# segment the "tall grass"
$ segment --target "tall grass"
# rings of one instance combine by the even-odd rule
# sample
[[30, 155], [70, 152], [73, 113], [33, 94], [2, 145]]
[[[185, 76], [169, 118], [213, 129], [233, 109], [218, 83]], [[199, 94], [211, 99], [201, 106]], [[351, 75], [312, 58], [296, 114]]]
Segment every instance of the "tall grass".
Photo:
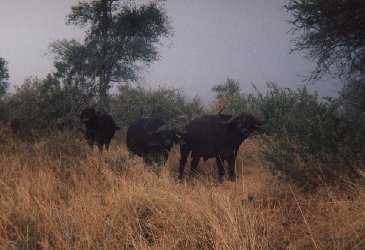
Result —
[[200, 164], [200, 176], [193, 178], [188, 178], [183, 182], [177, 182], [178, 156], [176, 150], [172, 152], [166, 166], [158, 170], [145, 167], [141, 159], [129, 155], [124, 145], [115, 142], [110, 151], [102, 154], [90, 150], [74, 136], [59, 135], [43, 139], [35, 144], [19, 142], [7, 136], [0, 153], [0, 249], [254, 249], [283, 248], [295, 249], [318, 248], [336, 249], [365, 247], [365, 191], [359, 187], [354, 186], [352, 192], [346, 193], [338, 191], [323, 189], [315, 195], [304, 195], [288, 185], [280, 183], [268, 173], [259, 157], [260, 145], [254, 140], [249, 140], [243, 144], [237, 162], [237, 170], [240, 178], [236, 183], [226, 182], [221, 186], [217, 181], [214, 161]]

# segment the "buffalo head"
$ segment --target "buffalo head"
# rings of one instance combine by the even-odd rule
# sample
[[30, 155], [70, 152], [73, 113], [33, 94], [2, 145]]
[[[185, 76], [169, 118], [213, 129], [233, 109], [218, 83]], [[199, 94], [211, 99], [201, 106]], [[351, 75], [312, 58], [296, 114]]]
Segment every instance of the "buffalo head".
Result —
[[166, 148], [170, 149], [174, 144], [178, 142], [179, 138], [180, 138], [177, 132], [172, 129], [170, 125], [164, 124], [154, 131], [155, 132], [148, 133], [156, 139], [149, 142], [149, 146], [163, 146], [161, 147]]
[[251, 114], [243, 112], [233, 116], [228, 120], [221, 123], [224, 125], [235, 129], [239, 131], [242, 136], [246, 137], [253, 132], [257, 131], [258, 132], [262, 131], [261, 125], [262, 127], [263, 123], [263, 122]]
[[92, 108], [86, 108], [81, 112], [80, 116], [80, 120], [85, 124], [91, 124], [95, 122], [97, 118], [97, 112]]

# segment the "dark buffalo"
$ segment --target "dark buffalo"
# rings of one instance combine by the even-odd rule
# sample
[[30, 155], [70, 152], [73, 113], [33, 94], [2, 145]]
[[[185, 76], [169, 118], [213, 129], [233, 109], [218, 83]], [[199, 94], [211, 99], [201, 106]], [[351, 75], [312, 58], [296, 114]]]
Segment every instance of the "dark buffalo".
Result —
[[14, 118], [10, 120], [9, 126], [13, 134], [17, 136], [20, 139], [26, 141], [32, 141], [34, 138], [32, 130], [32, 122], [28, 120], [24, 119], [16, 118]]
[[178, 136], [176, 132], [169, 126], [163, 120], [155, 118], [141, 118], [132, 123], [128, 129], [127, 134], [127, 144], [128, 150], [135, 154], [143, 158], [146, 163], [150, 165], [153, 163], [165, 163], [168, 158], [168, 154], [173, 145], [178, 141]]
[[108, 150], [110, 142], [115, 133], [115, 131], [120, 129], [115, 123], [113, 119], [110, 115], [105, 113], [97, 112], [92, 108], [86, 108], [81, 112], [80, 118], [86, 129], [84, 133], [85, 138], [88, 144], [92, 147], [96, 143], [100, 151], [102, 151], [104, 145], [107, 150]]
[[216, 158], [219, 178], [220, 182], [222, 182], [225, 174], [224, 165], [224, 161], [228, 161], [230, 178], [234, 181], [236, 179], [235, 166], [235, 161], [240, 144], [253, 132], [260, 129], [262, 122], [252, 115], [247, 113], [241, 113], [234, 116], [221, 114], [217, 115], [206, 115], [191, 121], [186, 127], [184, 135], [182, 137], [180, 149], [181, 153], [180, 168], [180, 173], [179, 178], [182, 179], [186, 162], [190, 151], [192, 156], [191, 168], [192, 174], [196, 173], [198, 164], [201, 157], [205, 160], [209, 158]]
[[16, 118], [15, 118], [10, 121], [10, 127], [13, 133], [17, 135], [22, 131], [22, 121], [20, 119]]

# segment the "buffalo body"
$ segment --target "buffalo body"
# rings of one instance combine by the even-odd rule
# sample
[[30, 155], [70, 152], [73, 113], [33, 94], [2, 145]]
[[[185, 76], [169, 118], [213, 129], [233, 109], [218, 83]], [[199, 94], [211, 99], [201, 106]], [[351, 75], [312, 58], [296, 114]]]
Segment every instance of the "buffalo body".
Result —
[[110, 115], [106, 113], [98, 112], [91, 108], [87, 108], [82, 111], [80, 118], [85, 127], [84, 136], [88, 144], [92, 147], [96, 143], [100, 151], [102, 151], [104, 145], [107, 150], [110, 144], [111, 140], [115, 133], [115, 131], [120, 129], [115, 123], [113, 119]]
[[225, 174], [224, 165], [224, 161], [227, 161], [229, 166], [229, 172], [231, 180], [236, 180], [235, 163], [238, 149], [242, 142], [253, 132], [260, 129], [262, 122], [260, 121], [252, 115], [247, 113], [241, 113], [234, 116], [221, 114], [217, 115], [205, 115], [191, 121], [187, 126], [181, 140], [180, 151], [181, 155], [180, 164], [180, 172], [179, 179], [183, 178], [185, 165], [188, 157], [191, 151], [191, 168], [192, 174], [197, 173], [197, 168], [200, 158], [206, 160], [210, 158], [215, 158], [216, 160], [219, 178], [222, 183]]
[[170, 150], [177, 141], [178, 137], [176, 132], [167, 125], [165, 121], [155, 118], [140, 118], [134, 122], [130, 125], [127, 131], [127, 146], [129, 151], [143, 158], [146, 163], [150, 165], [153, 163], [165, 163], [168, 157], [168, 154]]

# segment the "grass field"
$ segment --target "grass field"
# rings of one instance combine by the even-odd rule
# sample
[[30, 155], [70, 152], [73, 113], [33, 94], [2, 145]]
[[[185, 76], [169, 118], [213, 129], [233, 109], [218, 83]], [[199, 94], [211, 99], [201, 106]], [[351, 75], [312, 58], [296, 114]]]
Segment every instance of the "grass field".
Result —
[[315, 194], [302, 194], [289, 184], [280, 183], [268, 172], [260, 158], [260, 145], [252, 139], [243, 143], [237, 162], [238, 181], [234, 183], [227, 181], [221, 185], [217, 183], [214, 161], [199, 164], [201, 174], [195, 178], [186, 178], [184, 182], [177, 182], [177, 175], [179, 155], [176, 148], [171, 154], [168, 163], [160, 170], [152, 169], [143, 165], [142, 159], [128, 155], [126, 148], [115, 140], [110, 151], [101, 155], [96, 151], [90, 151], [85, 144], [72, 136], [60, 135], [44, 139], [34, 144], [18, 141], [3, 135], [0, 140], [0, 249], [270, 249], [365, 249], [365, 190], [355, 185], [348, 191], [324, 188]]

